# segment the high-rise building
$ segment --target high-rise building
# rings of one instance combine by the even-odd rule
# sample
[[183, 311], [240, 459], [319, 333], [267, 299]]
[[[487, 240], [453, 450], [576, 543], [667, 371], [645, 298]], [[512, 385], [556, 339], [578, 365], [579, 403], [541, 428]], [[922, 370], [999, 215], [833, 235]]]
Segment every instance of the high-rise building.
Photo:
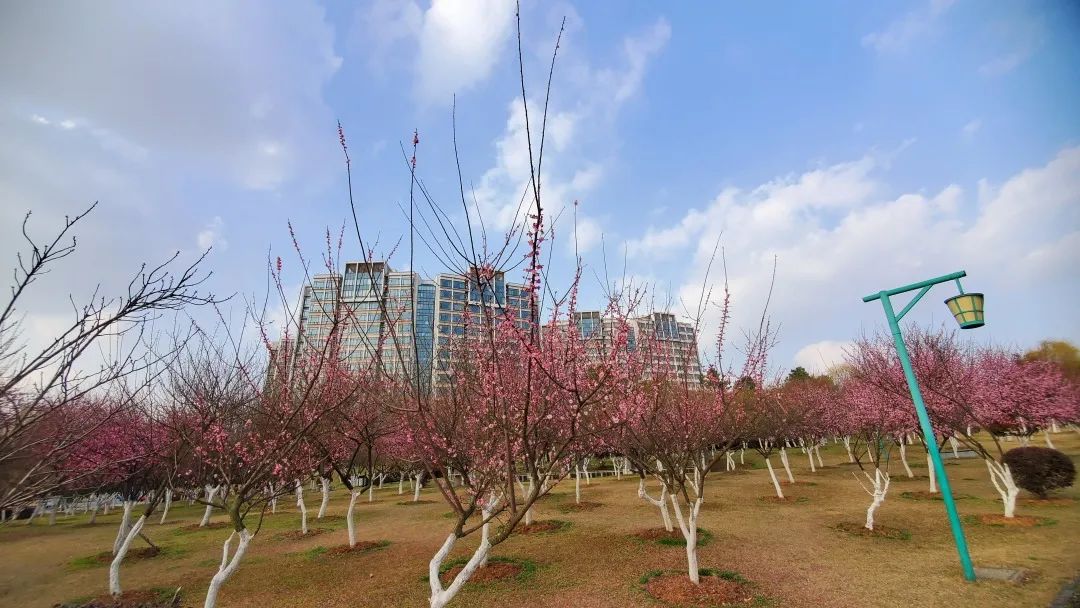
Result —
[[334, 327], [338, 327], [337, 335], [342, 359], [352, 367], [368, 369], [377, 364], [387, 373], [400, 378], [414, 378], [419, 386], [430, 387], [433, 346], [434, 283], [424, 280], [416, 273], [395, 271], [384, 261], [358, 262], [346, 262], [343, 274], [317, 274], [301, 293], [298, 331], [301, 338], [296, 343], [296, 352], [324, 347]]
[[[701, 367], [696, 337], [693, 324], [677, 320], [672, 313], [657, 312], [647, 315], [627, 318], [626, 349], [633, 351], [641, 350], [642, 356], [646, 357], [646, 375], [652, 375], [662, 372], [670, 378], [685, 379], [692, 384], [700, 383]], [[607, 354], [612, 346], [616, 330], [615, 319], [603, 316], [600, 311], [579, 311], [572, 314], [570, 320], [562, 323], [573, 322], [577, 327], [578, 332], [585, 340], [585, 349], [588, 356], [598, 360]]]
[[[437, 291], [435, 298], [435, 319], [434, 378], [435, 386], [445, 385], [452, 370], [455, 356], [454, 344], [465, 338], [476, 336], [484, 321], [485, 310], [492, 313], [492, 319], [499, 323], [505, 313], [512, 315], [517, 325], [523, 329], [529, 327], [529, 299], [524, 285], [507, 283], [503, 272], [497, 271], [482, 275], [472, 268], [468, 275], [449, 273], [440, 274], [436, 277]], [[484, 277], [481, 281], [477, 281], [478, 276]]]

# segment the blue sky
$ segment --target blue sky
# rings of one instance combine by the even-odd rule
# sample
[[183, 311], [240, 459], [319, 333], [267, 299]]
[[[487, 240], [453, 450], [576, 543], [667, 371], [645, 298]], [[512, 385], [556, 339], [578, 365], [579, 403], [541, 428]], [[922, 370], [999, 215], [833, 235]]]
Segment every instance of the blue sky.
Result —
[[[554, 242], [554, 283], [565, 284], [572, 265], [569, 211], [578, 200], [578, 242], [587, 266], [582, 305], [602, 305], [593, 271], [603, 268], [601, 234], [610, 268], [653, 288], [656, 303], [695, 306], [710, 251], [719, 237], [726, 253], [737, 325], [751, 324], [764, 301], [774, 255], [778, 276], [771, 312], [782, 329], [774, 366], [823, 368], [836, 360], [847, 341], [880, 325], [881, 309], [859, 301], [868, 292], [966, 268], [969, 289], [987, 292], [989, 324], [977, 337], [1023, 348], [1049, 336], [1080, 340], [1080, 324], [1069, 311], [1080, 294], [1075, 263], [1080, 256], [1080, 9], [1072, 2], [935, 1], [907, 3], [524, 2], [523, 35], [531, 108], [536, 112], [558, 23], [568, 19], [553, 86], [545, 194], [550, 212], [566, 208]], [[407, 200], [408, 176], [399, 147], [419, 131], [418, 172], [443, 206], [460, 218], [451, 136], [451, 101], [456, 93], [462, 171], [494, 233], [509, 224], [526, 175], [512, 5], [499, 1], [380, 2], [186, 3], [182, 8], [150, 3], [69, 3], [63, 9], [31, 3], [7, 7], [0, 31], [0, 75], [0, 262], [11, 265], [19, 218], [30, 208], [39, 231], [95, 199], [102, 205], [84, 228], [80, 261], [39, 284], [26, 318], [28, 339], [38, 339], [67, 317], [66, 293], [87, 294], [97, 280], [115, 290], [135, 263], [181, 251], [187, 258], [211, 244], [212, 287], [220, 293], [265, 291], [267, 255], [283, 255], [290, 290], [300, 284], [286, 226], [291, 219], [305, 250], [314, 255], [328, 225], [336, 232], [348, 213], [335, 121], [346, 126], [364, 235], [387, 248], [406, 230], [397, 206]], [[916, 323], [942, 323], [949, 288], [941, 287], [911, 315]], [[442, 269], [422, 252], [419, 266], [429, 275]], [[345, 256], [360, 256], [351, 238]]]

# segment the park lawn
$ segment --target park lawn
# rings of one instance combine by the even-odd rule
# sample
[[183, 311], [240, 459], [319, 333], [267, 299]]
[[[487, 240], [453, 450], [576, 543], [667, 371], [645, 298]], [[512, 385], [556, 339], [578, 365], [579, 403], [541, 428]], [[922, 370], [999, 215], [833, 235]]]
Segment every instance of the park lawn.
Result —
[[[792, 450], [791, 463], [800, 484], [783, 489], [793, 499], [782, 505], [761, 501], [773, 491], [760, 459], [750, 454], [739, 472], [710, 474], [700, 524], [712, 537], [699, 551], [701, 567], [736, 571], [755, 584], [754, 593], [771, 599], [771, 606], [1046, 607], [1063, 584], [1080, 573], [1080, 502], [1044, 506], [1030, 504], [1024, 491], [1017, 514], [1049, 518], [1047, 525], [1011, 529], [968, 523], [966, 533], [976, 566], [1018, 566], [1033, 572], [1026, 584], [963, 581], [941, 501], [903, 499], [902, 492], [927, 490], [925, 457], [911, 449], [916, 480], [906, 480], [898, 461], [889, 468], [894, 480], [887, 499], [876, 515], [876, 523], [910, 532], [909, 540], [855, 537], [833, 528], [845, 522], [862, 524], [869, 499], [853, 478], [841, 446], [830, 446], [823, 454], [827, 467], [811, 474], [804, 454]], [[331, 531], [295, 541], [278, 537], [299, 527], [299, 515], [290, 500], [282, 499], [277, 514], [268, 517], [235, 576], [224, 585], [219, 604], [228, 607], [317, 606], [424, 606], [427, 598], [426, 565], [453, 525], [437, 492], [427, 488], [421, 495], [432, 504], [406, 505], [411, 493], [398, 496], [396, 482], [375, 493], [375, 502], [359, 501], [356, 516], [359, 540], [391, 543], [369, 551], [336, 555], [322, 550], [347, 543], [343, 516], [348, 496], [340, 486], [333, 492], [329, 522], [315, 520], [320, 494], [306, 491], [311, 526]], [[493, 555], [528, 560], [537, 566], [524, 580], [467, 585], [452, 605], [464, 607], [616, 607], [657, 605], [642, 590], [638, 579], [650, 570], [685, 570], [684, 550], [635, 539], [633, 533], [660, 525], [658, 510], [636, 497], [637, 479], [607, 477], [583, 486], [583, 499], [603, 506], [585, 512], [565, 512], [558, 506], [573, 503], [573, 481], [565, 482], [536, 508], [538, 519], [563, 519], [571, 525], [557, 533], [514, 537], [494, 549]], [[110, 549], [119, 515], [116, 511], [89, 527], [86, 516], [60, 517], [54, 527], [41, 518], [29, 527], [17, 522], [0, 527], [0, 606], [44, 606], [105, 593], [108, 567], [78, 560]], [[146, 531], [165, 552], [149, 560], [127, 560], [120, 576], [126, 590], [182, 587], [183, 606], [200, 606], [209, 580], [217, 568], [227, 530], [181, 531], [180, 527], [197, 523], [203, 508], [176, 503], [165, 525], [149, 524]], [[946, 454], [947, 468], [956, 493], [969, 496], [957, 502], [962, 516], [1002, 512], [983, 462], [976, 459], [954, 460]], [[1054, 436], [1055, 443], [1075, 460], [1080, 454], [1080, 436], [1072, 431]], [[450, 557], [468, 555], [478, 538], [462, 541]], [[1076, 500], [1080, 493], [1072, 487], [1058, 495]]]

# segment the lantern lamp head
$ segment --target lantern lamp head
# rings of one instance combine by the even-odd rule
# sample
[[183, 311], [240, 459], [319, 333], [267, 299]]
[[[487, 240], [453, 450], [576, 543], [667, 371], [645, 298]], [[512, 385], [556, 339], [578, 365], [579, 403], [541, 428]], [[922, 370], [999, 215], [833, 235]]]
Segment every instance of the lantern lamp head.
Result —
[[984, 315], [984, 295], [980, 293], [963, 293], [961, 290], [961, 294], [948, 298], [945, 302], [961, 329], [971, 329], [981, 327], [985, 324]]

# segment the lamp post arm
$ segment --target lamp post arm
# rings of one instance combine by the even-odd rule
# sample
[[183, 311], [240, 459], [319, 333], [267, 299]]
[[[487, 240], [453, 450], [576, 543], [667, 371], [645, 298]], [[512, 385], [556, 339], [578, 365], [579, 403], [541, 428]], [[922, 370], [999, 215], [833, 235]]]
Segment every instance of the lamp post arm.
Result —
[[899, 322], [918, 301], [933, 287], [933, 284], [923, 287], [919, 292], [896, 316], [896, 321]]
[[956, 280], [967, 276], [965, 271], [959, 271], [953, 273], [888, 290], [883, 291], [862, 297], [864, 302], [870, 302], [884, 297], [896, 295], [924, 288], [945, 282]]

